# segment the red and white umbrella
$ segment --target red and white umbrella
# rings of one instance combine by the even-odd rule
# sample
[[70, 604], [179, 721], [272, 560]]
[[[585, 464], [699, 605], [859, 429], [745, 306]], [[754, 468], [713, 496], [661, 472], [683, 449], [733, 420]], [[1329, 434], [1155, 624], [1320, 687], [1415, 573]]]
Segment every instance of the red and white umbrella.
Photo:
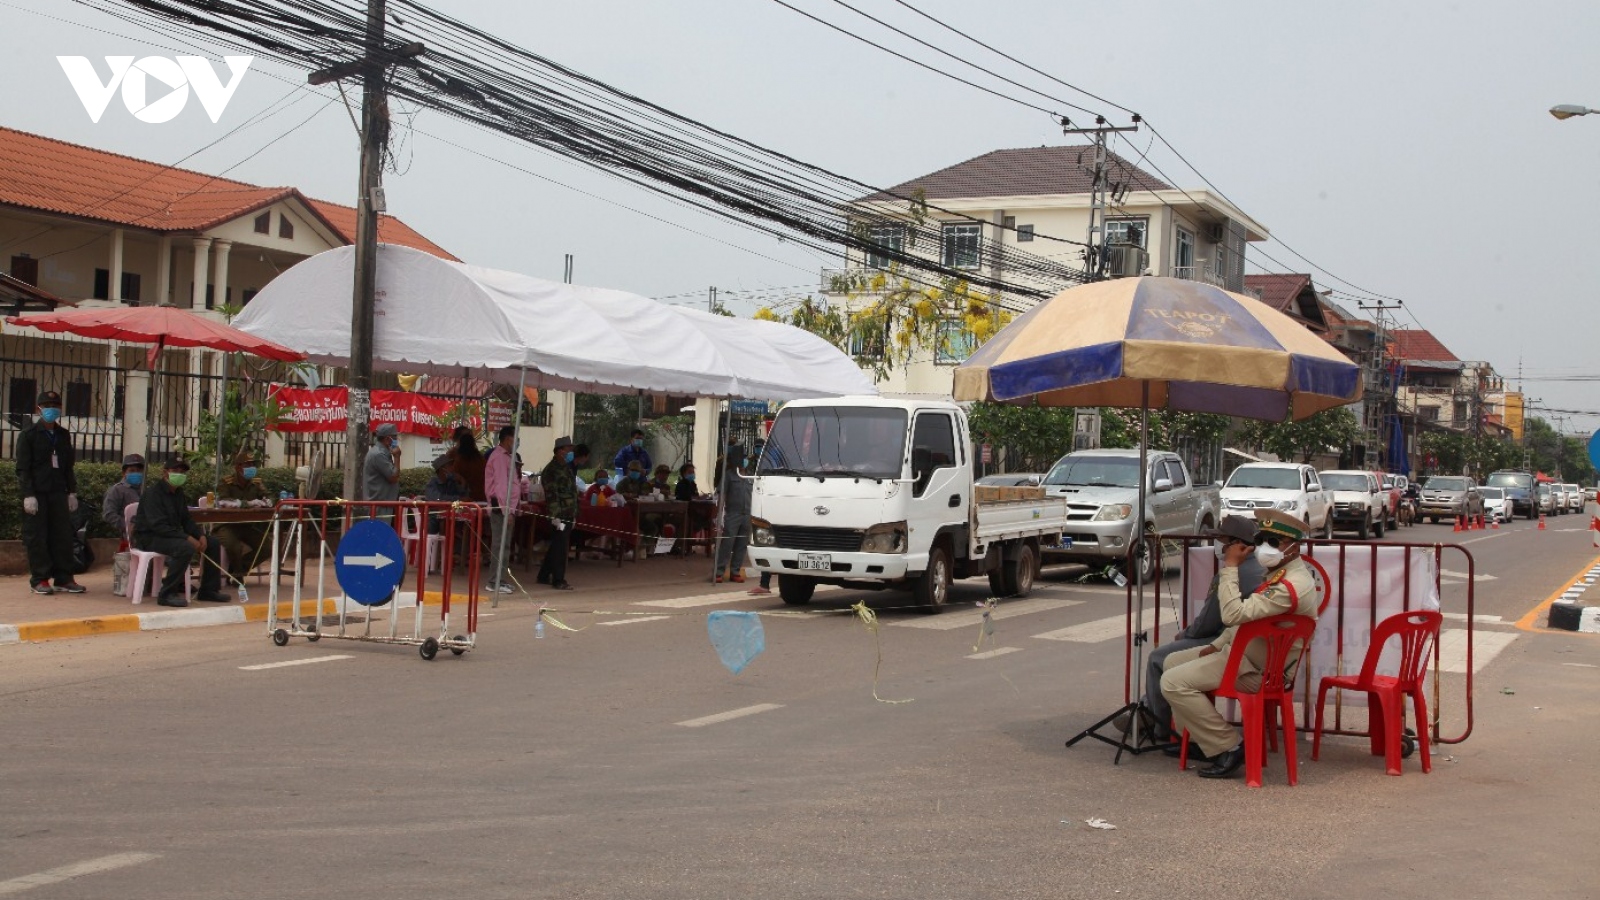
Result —
[[150, 357], [153, 363], [162, 348], [204, 348], [227, 352], [241, 352], [276, 361], [297, 362], [306, 359], [306, 354], [183, 309], [165, 306], [136, 307], [84, 308], [28, 315], [5, 317], [8, 324], [37, 328], [46, 332], [69, 333], [86, 337], [152, 345]]

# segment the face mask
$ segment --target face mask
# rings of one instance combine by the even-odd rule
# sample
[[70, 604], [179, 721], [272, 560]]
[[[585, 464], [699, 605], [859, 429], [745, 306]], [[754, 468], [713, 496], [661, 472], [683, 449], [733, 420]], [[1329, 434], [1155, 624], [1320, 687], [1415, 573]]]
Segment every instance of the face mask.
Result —
[[609, 483], [609, 479], [600, 478], [602, 479], [596, 479], [595, 485], [602, 488], [607, 487]]
[[683, 479], [692, 482], [695, 480], [695, 473], [689, 473], [682, 476]]
[[41, 408], [40, 417], [43, 422], [50, 423], [54, 423], [58, 421], [61, 415], [61, 409], [56, 407]]
[[629, 472], [629, 477], [634, 480], [642, 480], [644, 474], [640, 472]]
[[169, 472], [167, 477], [170, 484], [174, 487], [182, 488], [187, 482], [187, 472]]
[[750, 459], [747, 457], [742, 458], [740, 468], [748, 468], [750, 464]]
[[1256, 551], [1256, 558], [1259, 563], [1266, 568], [1271, 569], [1282, 563], [1284, 558], [1283, 550], [1266, 545], [1261, 545]]
[[256, 467], [245, 467], [242, 471], [243, 478], [247, 480], [252, 480], [257, 477], [258, 471]]
[[133, 486], [137, 486], [141, 485], [144, 477], [144, 473], [135, 471], [136, 472], [129, 472], [125, 477], [128, 484]]
[[1219, 543], [1213, 546], [1215, 556], [1218, 560], [1222, 560], [1225, 558], [1226, 550], [1226, 544]]
[[636, 448], [642, 448], [644, 441], [641, 439], [636, 438], [632, 440], [632, 445]]
[[564, 461], [569, 464], [573, 461], [574, 457], [574, 453], [569, 451], [564, 454]]

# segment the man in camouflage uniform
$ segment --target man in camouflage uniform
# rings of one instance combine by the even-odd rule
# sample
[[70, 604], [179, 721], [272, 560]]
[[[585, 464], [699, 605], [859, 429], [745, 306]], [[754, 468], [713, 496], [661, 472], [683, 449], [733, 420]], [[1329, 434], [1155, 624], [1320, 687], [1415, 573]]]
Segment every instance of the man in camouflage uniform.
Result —
[[[227, 555], [229, 580], [236, 584], [241, 583], [258, 562], [266, 538], [267, 526], [264, 522], [221, 523], [212, 531]], [[265, 489], [258, 477], [257, 460], [250, 451], [242, 449], [233, 458], [234, 473], [221, 481], [217, 494], [219, 500], [236, 501], [244, 508], [256, 507], [265, 510], [271, 506]], [[270, 514], [262, 512], [263, 520]]]
[[[1171, 707], [1177, 729], [1185, 730], [1211, 764], [1197, 772], [1202, 778], [1231, 778], [1243, 766], [1245, 755], [1239, 731], [1224, 720], [1206, 693], [1219, 687], [1239, 624], [1288, 613], [1317, 617], [1324, 590], [1300, 556], [1299, 543], [1310, 529], [1306, 523], [1281, 511], [1257, 509], [1256, 558], [1266, 571], [1257, 592], [1244, 596], [1239, 587], [1239, 567], [1249, 551], [1236, 544], [1227, 546], [1217, 588], [1219, 607], [1225, 629], [1214, 641], [1204, 646], [1175, 653], [1168, 657], [1160, 688]], [[1244, 692], [1258, 689], [1266, 652], [1263, 642], [1247, 648], [1239, 669], [1237, 685]], [[1300, 653], [1291, 653], [1290, 670], [1299, 663]]]
[[540, 473], [547, 512], [552, 521], [549, 543], [536, 580], [559, 590], [572, 590], [565, 575], [570, 537], [577, 515], [576, 482], [570, 465], [574, 456], [571, 437], [564, 436], [556, 439], [552, 458]]

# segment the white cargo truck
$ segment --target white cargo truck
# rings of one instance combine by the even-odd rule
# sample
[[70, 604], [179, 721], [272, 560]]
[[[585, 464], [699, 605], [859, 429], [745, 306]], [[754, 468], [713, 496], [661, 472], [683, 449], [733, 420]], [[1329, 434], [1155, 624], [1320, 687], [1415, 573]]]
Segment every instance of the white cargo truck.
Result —
[[978, 500], [974, 484], [974, 459], [964, 412], [953, 401], [851, 397], [790, 402], [776, 416], [753, 478], [751, 560], [757, 570], [777, 574], [779, 594], [787, 604], [806, 604], [820, 583], [872, 589], [907, 588], [929, 612], [946, 604], [952, 579], [986, 575], [996, 596], [1023, 596], [1030, 592], [1039, 566], [1041, 546], [1058, 543], [1067, 521], [1066, 501], [1057, 499]]

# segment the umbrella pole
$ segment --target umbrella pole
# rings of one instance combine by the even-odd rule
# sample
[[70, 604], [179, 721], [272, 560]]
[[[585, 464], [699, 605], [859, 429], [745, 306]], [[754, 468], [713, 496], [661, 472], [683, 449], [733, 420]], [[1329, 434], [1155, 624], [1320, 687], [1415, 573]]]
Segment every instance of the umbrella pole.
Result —
[[[1144, 703], [1143, 680], [1144, 668], [1142, 660], [1144, 640], [1143, 613], [1145, 594], [1145, 565], [1140, 557], [1151, 552], [1145, 540], [1144, 524], [1147, 508], [1147, 492], [1149, 485], [1148, 446], [1149, 381], [1144, 379], [1141, 383], [1139, 479], [1134, 538], [1139, 543], [1135, 554], [1136, 601], [1133, 640], [1134, 662], [1132, 677], [1132, 702], [1142, 708]], [[1141, 716], [1136, 714], [1132, 716], [1131, 741], [1136, 748], [1141, 740]]]
[[221, 385], [219, 410], [216, 422], [214, 480], [213, 490], [220, 490], [220, 482], [223, 463], [223, 440], [225, 424], [229, 366], [229, 353], [223, 352], [221, 363]]

